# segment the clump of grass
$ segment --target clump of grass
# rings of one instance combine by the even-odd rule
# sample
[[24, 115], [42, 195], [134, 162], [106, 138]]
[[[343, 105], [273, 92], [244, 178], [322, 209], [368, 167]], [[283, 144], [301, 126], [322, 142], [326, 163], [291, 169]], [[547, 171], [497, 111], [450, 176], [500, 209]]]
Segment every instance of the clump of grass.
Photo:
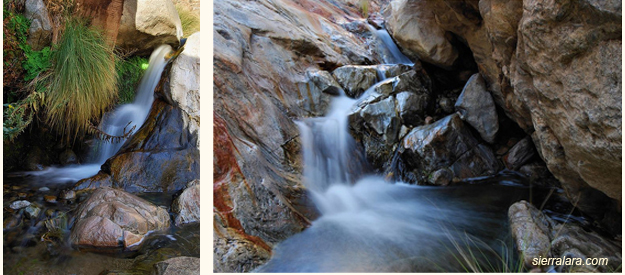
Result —
[[113, 50], [107, 43], [102, 32], [89, 27], [81, 20], [73, 19], [67, 21], [64, 32], [56, 49], [52, 56], [53, 65], [49, 74], [43, 77], [42, 81], [46, 83], [45, 111], [46, 123], [67, 139], [76, 137], [85, 133], [89, 127], [91, 120], [99, 119], [107, 109], [117, 99], [117, 75], [115, 71], [115, 60]]
[[194, 33], [200, 31], [200, 22], [199, 13], [193, 11], [186, 7], [180, 5], [176, 5], [177, 10], [180, 18], [184, 36], [189, 36]]
[[119, 57], [116, 60], [115, 68], [117, 73], [118, 79], [117, 85], [118, 93], [118, 104], [123, 104], [132, 102], [134, 98], [137, 86], [145, 70], [145, 65], [149, 63], [148, 59], [134, 55], [133, 57], [126, 59]]

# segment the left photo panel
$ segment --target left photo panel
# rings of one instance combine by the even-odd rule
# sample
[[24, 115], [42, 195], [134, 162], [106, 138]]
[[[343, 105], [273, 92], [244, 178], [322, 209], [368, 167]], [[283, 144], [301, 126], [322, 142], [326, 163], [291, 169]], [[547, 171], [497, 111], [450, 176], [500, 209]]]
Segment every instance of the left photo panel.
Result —
[[3, 274], [200, 274], [200, 269], [200, 20], [200, 0], [4, 0], [3, 8]]

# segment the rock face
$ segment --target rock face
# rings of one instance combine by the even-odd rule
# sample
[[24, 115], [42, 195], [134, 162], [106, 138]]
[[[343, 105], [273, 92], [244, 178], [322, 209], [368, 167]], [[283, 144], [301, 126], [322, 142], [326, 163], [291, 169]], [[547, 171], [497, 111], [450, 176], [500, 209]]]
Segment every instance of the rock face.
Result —
[[154, 268], [153, 275], [195, 275], [200, 274], [200, 258], [194, 257], [177, 257], [162, 261], [154, 264]]
[[[389, 22], [407, 22], [403, 29], [414, 29], [410, 33], [434, 32], [441, 41], [443, 31], [453, 33], [470, 48], [490, 93], [504, 112], [532, 137], [539, 154], [549, 169], [561, 183], [571, 201], [580, 201], [579, 208], [598, 220], [620, 220], [622, 198], [621, 111], [621, 5], [619, 1], [595, 1], [569, 0], [556, 2], [485, 0], [479, 1], [419, 0], [415, 1], [393, 1], [393, 5], [404, 4], [405, 9], [396, 8], [386, 17]], [[428, 58], [420, 57], [425, 61], [442, 67], [441, 61], [429, 61], [438, 58], [435, 51]], [[402, 32], [397, 32], [396, 39], [402, 48], [406, 49], [413, 43], [401, 41]], [[419, 7], [419, 11], [409, 9], [408, 6]], [[432, 13], [429, 17], [422, 13]]]
[[190, 133], [189, 129], [185, 127], [183, 110], [156, 99], [144, 124], [130, 139], [125, 142], [116, 155], [112, 157], [103, 164], [101, 171], [93, 177], [81, 180], [75, 184], [77, 190], [101, 187], [113, 187], [123, 189], [128, 192], [164, 192], [172, 194], [184, 188], [188, 182], [199, 177], [199, 150], [195, 147], [197, 136]]
[[478, 142], [472, 135], [467, 127], [457, 114], [453, 114], [431, 124], [413, 128], [402, 141], [398, 150], [400, 157], [405, 165], [406, 175], [407, 180], [422, 183], [428, 182], [429, 178], [437, 174], [437, 170], [447, 168], [451, 170], [455, 178], [467, 178], [495, 174], [499, 169], [498, 162], [490, 148]]
[[117, 38], [116, 46], [126, 49], [136, 49], [138, 54], [147, 54], [154, 48], [162, 44], [169, 44], [173, 46], [177, 46], [182, 35], [182, 29], [181, 22], [174, 4], [169, 0], [125, 0]]
[[80, 16], [90, 19], [90, 24], [104, 30], [106, 39], [111, 45], [115, 45], [120, 27], [124, 4], [123, 6], [124, 0], [77, 0], [76, 3], [77, 11]]
[[499, 129], [498, 118], [494, 102], [490, 94], [487, 90], [483, 78], [478, 74], [474, 74], [467, 82], [455, 105], [456, 111], [460, 114], [460, 118], [465, 121], [478, 131], [482, 139], [490, 143], [494, 142], [497, 133]]
[[103, 249], [114, 249], [118, 248], [131, 249], [136, 249], [148, 232], [167, 229], [170, 224], [169, 215], [165, 209], [156, 206], [140, 198], [120, 190], [109, 188], [99, 188], [76, 210], [76, 222], [70, 234], [70, 241], [72, 246]]
[[334, 90], [330, 81], [315, 82], [312, 76], [320, 76], [344, 65], [363, 65], [380, 62], [364, 42], [364, 33], [372, 34], [365, 28], [349, 31], [345, 26], [356, 19], [364, 22], [356, 8], [339, 1], [285, 1], [255, 1], [245, 2], [226, 0], [215, 2], [213, 27], [214, 67], [213, 176], [214, 214], [215, 228], [220, 228], [214, 239], [215, 270], [228, 271], [250, 270], [267, 259], [274, 244], [305, 228], [315, 213], [301, 183], [300, 139], [297, 127], [293, 120], [323, 115]]
[[[538, 266], [532, 262], [540, 257], [573, 258], [585, 259], [590, 258], [608, 258], [607, 264], [601, 265], [581, 265], [577, 264], [570, 266], [555, 266], [557, 272], [608, 272], [616, 269], [621, 265], [622, 259], [620, 245], [594, 232], [588, 232], [578, 225], [571, 223], [560, 224], [552, 220], [526, 201], [521, 201], [510, 206], [508, 214], [512, 235], [515, 240], [519, 252], [523, 257], [524, 264], [530, 268]], [[547, 271], [548, 266], [543, 266], [543, 272]]]
[[179, 226], [184, 224], [196, 222], [200, 222], [200, 187], [199, 180], [195, 180], [186, 185], [188, 186], [172, 204], [172, 211], [176, 216], [174, 221], [176, 226]]
[[450, 42], [450, 36], [447, 35], [445, 30], [436, 24], [435, 13], [424, 5], [423, 1], [399, 0], [392, 1], [383, 12], [386, 19], [386, 25], [389, 32], [402, 48], [404, 53], [413, 59], [417, 58], [426, 62], [447, 68], [451, 67], [458, 56], [458, 52]]
[[198, 32], [189, 36], [184, 46], [184, 49], [174, 61], [171, 68], [170, 84], [169, 95], [172, 101], [173, 105], [181, 109], [185, 115], [183, 117], [185, 128], [189, 129], [190, 133], [198, 137], [194, 146], [199, 148], [200, 107], [200, 33]]
[[25, 17], [31, 21], [27, 43], [31, 46], [33, 50], [38, 51], [51, 44], [52, 39], [52, 24], [46, 6], [42, 0], [27, 0], [25, 3]]

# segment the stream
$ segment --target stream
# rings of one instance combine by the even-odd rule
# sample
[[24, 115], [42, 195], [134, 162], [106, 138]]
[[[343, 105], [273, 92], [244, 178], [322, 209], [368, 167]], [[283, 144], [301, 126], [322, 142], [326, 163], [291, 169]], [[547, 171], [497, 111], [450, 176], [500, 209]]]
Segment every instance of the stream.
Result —
[[[64, 199], [56, 196], [64, 190], [71, 189], [74, 183], [84, 178], [90, 177], [98, 173], [102, 164], [116, 153], [124, 143], [125, 139], [118, 142], [97, 141], [94, 149], [85, 164], [60, 167], [48, 167], [41, 171], [17, 172], [4, 175], [3, 180], [4, 217], [3, 270], [6, 274], [99, 274], [105, 270], [112, 272], [129, 270], [139, 275], [151, 272], [153, 263], [177, 256], [186, 256], [199, 257], [199, 223], [180, 227], [172, 225], [167, 232], [158, 232], [148, 235], [138, 251], [106, 254], [83, 251], [72, 248], [68, 239], [68, 234], [73, 222], [72, 212], [86, 197], [80, 194], [70, 199]], [[154, 100], [154, 91], [169, 60], [167, 56], [174, 50], [168, 45], [160, 45], [151, 55], [149, 65], [140, 82], [133, 103], [118, 106], [112, 111], [104, 115], [99, 129], [112, 136], [120, 136], [134, 127], [134, 133], [140, 128], [146, 119]], [[172, 196], [161, 193], [139, 193], [138, 196], [158, 206], [166, 207], [171, 215]], [[26, 207], [15, 211], [8, 206], [9, 202], [25, 199], [38, 208], [39, 212], [28, 212]], [[63, 232], [58, 236], [50, 237], [48, 224], [53, 224]]]

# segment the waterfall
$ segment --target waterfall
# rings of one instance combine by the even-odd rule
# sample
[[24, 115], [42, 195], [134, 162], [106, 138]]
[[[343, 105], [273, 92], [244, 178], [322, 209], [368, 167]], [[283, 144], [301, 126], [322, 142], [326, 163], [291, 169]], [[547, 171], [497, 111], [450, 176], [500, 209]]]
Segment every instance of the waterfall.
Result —
[[[310, 227], [274, 247], [271, 260], [254, 271], [259, 272], [385, 272], [462, 271], [464, 266], [455, 250], [469, 251], [478, 255], [473, 264], [482, 263], [485, 258], [496, 258], [491, 252], [502, 252], [501, 239], [507, 238], [500, 232], [507, 232], [505, 211], [509, 205], [494, 200], [516, 195], [509, 190], [501, 191], [502, 186], [485, 186], [451, 187], [441, 188], [409, 185], [401, 182], [387, 182], [382, 177], [373, 175], [365, 176], [362, 162], [355, 142], [349, 133], [348, 115], [354, 106], [369, 96], [378, 83], [364, 92], [360, 99], [352, 99], [342, 94], [334, 98], [326, 116], [306, 119], [296, 122], [300, 130], [304, 164], [303, 181], [321, 215]], [[411, 63], [397, 48], [386, 31], [376, 31], [397, 63]], [[385, 67], [378, 70], [378, 79], [382, 82], [385, 78]], [[483, 203], [488, 207], [487, 211], [479, 207]]]
[[[110, 135], [117, 136], [123, 135], [124, 128], [128, 125], [128, 130], [135, 126], [135, 132], [143, 125], [154, 100], [153, 93], [160, 79], [162, 72], [168, 60], [164, 57], [172, 51], [172, 47], [168, 45], [161, 45], [152, 52], [149, 61], [149, 65], [140, 82], [133, 102], [129, 104], [125, 104], [118, 107], [112, 112], [105, 115], [100, 128], [106, 133]], [[96, 163], [103, 164], [106, 160], [114, 155], [123, 145], [123, 141], [117, 143], [109, 142], [99, 142], [99, 149], [93, 159]]]
[[[128, 125], [128, 130], [135, 126], [135, 133], [142, 126], [146, 119], [154, 100], [154, 91], [161, 77], [163, 70], [168, 62], [167, 55], [172, 52], [172, 47], [168, 45], [161, 45], [154, 50], [149, 59], [149, 65], [141, 80], [136, 92], [135, 98], [133, 102], [119, 106], [112, 111], [104, 115], [102, 121], [100, 128], [103, 132], [113, 136], [119, 136], [123, 135], [124, 128]], [[48, 167], [41, 171], [34, 171], [25, 173], [25, 174], [39, 177], [49, 183], [61, 183], [74, 182], [97, 174], [102, 164], [119, 150], [125, 141], [125, 139], [117, 143], [111, 142], [98, 141], [96, 148], [95, 154], [89, 157], [90, 162], [80, 165], [70, 165], [63, 167]]]
[[370, 31], [375, 34], [376, 38], [382, 41], [384, 48], [385, 53], [383, 55], [384, 62], [387, 64], [400, 64], [413, 65], [414, 63], [407, 57], [401, 52], [389, 34], [385, 29], [380, 29], [378, 30], [374, 27], [368, 24], [367, 25]]

